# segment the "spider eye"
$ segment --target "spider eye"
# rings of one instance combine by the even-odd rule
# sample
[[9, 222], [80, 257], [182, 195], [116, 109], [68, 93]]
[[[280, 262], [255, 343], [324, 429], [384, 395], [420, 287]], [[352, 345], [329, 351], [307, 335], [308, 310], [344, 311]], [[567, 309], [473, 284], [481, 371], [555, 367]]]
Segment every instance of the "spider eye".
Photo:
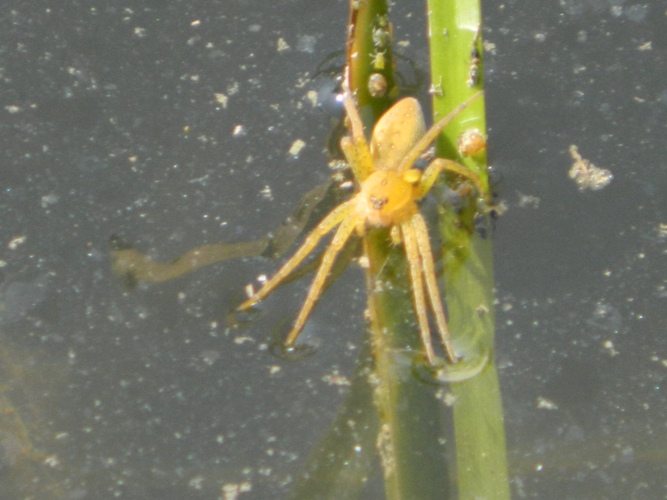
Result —
[[381, 210], [384, 205], [388, 203], [389, 200], [388, 197], [379, 198], [375, 196], [371, 196], [370, 201], [372, 205], [375, 210]]

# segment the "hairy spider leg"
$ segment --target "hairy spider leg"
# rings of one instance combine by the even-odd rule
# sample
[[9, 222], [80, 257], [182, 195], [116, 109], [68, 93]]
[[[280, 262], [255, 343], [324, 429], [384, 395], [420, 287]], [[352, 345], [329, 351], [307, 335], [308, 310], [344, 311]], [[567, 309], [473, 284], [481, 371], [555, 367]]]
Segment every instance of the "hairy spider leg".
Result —
[[322, 238], [345, 220], [349, 218], [353, 218], [354, 210], [353, 199], [343, 203], [330, 212], [307, 236], [302, 244], [293, 255], [290, 259], [288, 259], [272, 278], [265, 282], [261, 289], [237, 308], [240, 310], [246, 310], [265, 298], [288, 276], [289, 276], [314, 249]]
[[319, 267], [307, 295], [301, 310], [294, 323], [284, 343], [287, 348], [292, 347], [303, 328], [314, 306], [322, 293], [324, 285], [336, 258], [346, 243], [358, 224], [357, 217], [352, 212], [341, 222], [339, 227], [323, 256]]
[[418, 200], [426, 196], [442, 171], [446, 171], [455, 173], [470, 180], [475, 186], [478, 192], [483, 196], [486, 191], [478, 174], [458, 163], [451, 160], [440, 158], [436, 158], [429, 164], [423, 173], [416, 187]]
[[417, 245], [420, 255], [429, 299], [436, 323], [441, 342], [448, 357], [452, 363], [458, 362], [451, 340], [444, 311], [440, 292], [438, 287], [434, 263], [427, 226], [423, 217], [420, 213], [416, 213], [412, 217], [410, 224], [415, 234]]
[[427, 312], [426, 300], [424, 295], [423, 268], [421, 261], [421, 257], [414, 229], [411, 224], [410, 219], [400, 225], [401, 229], [401, 235], [409, 267], [409, 274], [412, 284], [412, 291], [414, 307], [418, 322], [422, 344], [429, 364], [433, 365], [436, 359], [432, 343]]
[[438, 136], [447, 125], [464, 109], [476, 99], [483, 95], [483, 91], [480, 91], [456, 107], [451, 111], [441, 120], [432, 126], [406, 155], [398, 166], [398, 171], [401, 172], [411, 167], [421, 155]]
[[343, 137], [340, 142], [341, 148], [351, 168], [356, 179], [359, 184], [363, 183], [374, 171], [373, 163], [369, 147], [364, 134], [363, 125], [361, 118], [357, 110], [352, 95], [346, 90], [343, 95], [343, 100], [347, 117], [349, 121], [350, 136]]

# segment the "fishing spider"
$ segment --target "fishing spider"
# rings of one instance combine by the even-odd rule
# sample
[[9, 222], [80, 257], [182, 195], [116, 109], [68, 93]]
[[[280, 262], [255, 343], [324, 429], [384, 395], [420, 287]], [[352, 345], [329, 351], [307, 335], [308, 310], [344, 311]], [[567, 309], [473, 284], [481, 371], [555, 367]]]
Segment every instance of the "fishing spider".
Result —
[[261, 289], [239, 306], [239, 310], [246, 310], [265, 298], [313, 251], [323, 237], [338, 227], [325, 251], [304, 303], [284, 343], [285, 348], [292, 349], [322, 291], [335, 259], [353, 233], [361, 235], [370, 227], [388, 228], [394, 241], [403, 243], [408, 263], [414, 306], [427, 361], [433, 366], [437, 359], [433, 349], [427, 312], [427, 299], [435, 319], [440, 340], [451, 363], [457, 363], [458, 359], [451, 342], [439, 290], [426, 222], [419, 210], [418, 203], [431, 189], [441, 171], [452, 172], [471, 180], [480, 193], [484, 192], [480, 178], [465, 167], [451, 160], [436, 158], [423, 171], [413, 167], [415, 162], [436, 138], [447, 124], [475, 98], [479, 96], [481, 92], [454, 109], [444, 118], [426, 131], [421, 107], [415, 98], [404, 98], [393, 105], [379, 120], [373, 130], [369, 145], [366, 140], [361, 119], [350, 92], [346, 89], [343, 96], [344, 105], [349, 123], [350, 135], [341, 139], [340, 146], [353, 172], [356, 182], [356, 194], [332, 210], [307, 236], [304, 242]]

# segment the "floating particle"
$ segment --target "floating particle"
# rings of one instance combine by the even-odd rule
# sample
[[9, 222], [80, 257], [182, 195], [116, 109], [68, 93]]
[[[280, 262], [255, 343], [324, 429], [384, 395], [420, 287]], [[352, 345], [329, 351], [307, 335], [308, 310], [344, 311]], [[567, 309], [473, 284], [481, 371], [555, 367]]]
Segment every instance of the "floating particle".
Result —
[[549, 399], [542, 397], [538, 397], [536, 403], [536, 407], [539, 409], [551, 410], [555, 410], [558, 409], [558, 405], [556, 403]]
[[315, 53], [315, 48], [316, 42], [317, 40], [315, 36], [309, 35], [302, 35], [297, 38], [296, 50], [300, 52], [309, 53]]
[[613, 174], [608, 170], [597, 167], [589, 161], [580, 156], [577, 146], [571, 145], [569, 149], [570, 154], [574, 161], [569, 171], [569, 177], [575, 181], [580, 191], [590, 190], [595, 191], [602, 189], [608, 185], [613, 179]]
[[302, 151], [306, 144], [303, 140], [299, 139], [298, 139], [294, 141], [290, 147], [288, 152], [291, 157], [297, 158], [301, 151]]
[[260, 191], [261, 197], [269, 201], [273, 201], [273, 196], [271, 188], [269, 185], [265, 185], [263, 189]]
[[290, 46], [282, 37], [277, 40], [277, 51], [280, 52], [286, 51], [290, 49]]
[[222, 93], [216, 93], [214, 94], [215, 100], [216, 102], [221, 105], [222, 108], [225, 109], [227, 108], [228, 100], [228, 96]]
[[25, 243], [25, 242], [27, 238], [24, 234], [20, 236], [13, 237], [10, 241], [7, 246], [7, 248], [11, 250], [15, 250], [20, 246]]

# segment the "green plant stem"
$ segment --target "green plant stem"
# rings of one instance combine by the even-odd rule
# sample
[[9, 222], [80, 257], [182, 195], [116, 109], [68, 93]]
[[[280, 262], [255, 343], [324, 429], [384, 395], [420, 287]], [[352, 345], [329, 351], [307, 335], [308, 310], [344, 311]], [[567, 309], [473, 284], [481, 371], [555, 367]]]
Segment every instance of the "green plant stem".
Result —
[[[412, 373], [413, 354], [422, 350], [415, 321], [410, 290], [402, 284], [409, 283], [402, 248], [389, 243], [387, 231], [378, 230], [369, 232], [364, 239], [364, 252], [370, 262], [367, 272], [368, 302], [371, 319], [371, 338], [375, 369], [373, 378], [374, 396], [380, 423], [376, 441], [384, 475], [386, 497], [391, 499], [442, 498], [447, 496], [449, 476], [444, 472], [446, 466], [441, 402], [434, 397], [434, 388], [423, 383]], [[369, 124], [373, 124], [392, 102], [391, 96], [395, 94], [391, 37], [392, 29], [387, 16], [388, 8], [385, 0], [368, 0], [357, 3], [350, 15], [352, 37], [349, 41], [348, 60], [351, 90], [355, 93], [362, 117]], [[374, 97], [368, 92], [368, 82], [371, 74], [382, 74], [388, 83], [387, 94], [380, 98]], [[380, 70], [374, 60], [379, 51], [384, 54], [384, 65]]]
[[[494, 332], [493, 309], [493, 269], [491, 241], [480, 236], [476, 215], [482, 207], [472, 203], [457, 214], [444, 210], [440, 225], [444, 244], [443, 253], [444, 277], [450, 325], [455, 346], [466, 356], [481, 355], [487, 348], [491, 354], [489, 363], [479, 375], [464, 382], [452, 384], [452, 391], [456, 398], [454, 409], [454, 423], [457, 454], [457, 479], [460, 498], [509, 499], [503, 414], [497, 372], [492, 353]], [[429, 0], [428, 4], [434, 120], [439, 118], [483, 87], [482, 48], [479, 33], [481, 29], [481, 9], [479, 0]], [[465, 129], [472, 128], [485, 132], [484, 99], [478, 99], [454, 120], [444, 132], [438, 146], [439, 155], [451, 158], [457, 157], [456, 139]], [[482, 176], [484, 185], [488, 185], [485, 154], [462, 160], [465, 165]], [[478, 56], [477, 67], [472, 62]], [[488, 216], [484, 222], [488, 228]]]

